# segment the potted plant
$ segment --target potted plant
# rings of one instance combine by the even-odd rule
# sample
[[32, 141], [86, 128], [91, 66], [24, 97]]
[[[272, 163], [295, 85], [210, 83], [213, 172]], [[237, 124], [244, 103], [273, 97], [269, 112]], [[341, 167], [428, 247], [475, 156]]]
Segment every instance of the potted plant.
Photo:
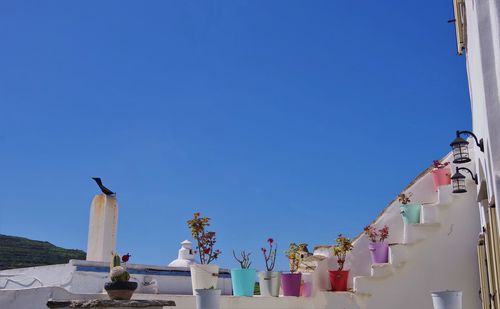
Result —
[[388, 245], [385, 241], [389, 235], [389, 227], [386, 225], [380, 229], [377, 229], [371, 225], [370, 225], [366, 227], [365, 226], [364, 231], [370, 240], [369, 247], [372, 263], [388, 263]]
[[233, 296], [253, 296], [254, 292], [256, 277], [256, 269], [250, 269], [251, 262], [249, 257], [251, 253], [247, 253], [243, 250], [240, 254], [241, 258], [238, 258], [233, 249], [233, 256], [240, 265], [240, 269], [232, 269], [231, 273], [233, 292]]
[[420, 223], [420, 219], [421, 205], [417, 203], [414, 203], [410, 204], [411, 201], [410, 198], [412, 195], [412, 193], [404, 194], [406, 193], [402, 193], [398, 195], [398, 199], [401, 203], [400, 207], [401, 211], [401, 214], [403, 218], [403, 222], [406, 224], [416, 224]]
[[434, 187], [436, 191], [437, 191], [440, 186], [447, 185], [451, 184], [451, 171], [449, 167], [448, 168], [449, 162], [445, 162], [443, 163], [438, 160], [434, 160], [433, 163], [434, 168], [431, 172]]
[[219, 309], [220, 307], [220, 300], [221, 290], [219, 289], [215, 289], [212, 285], [212, 287], [205, 289], [196, 289], [196, 309]]
[[446, 290], [444, 291], [437, 291], [431, 293], [433, 302], [434, 309], [446, 309], [450, 308], [455, 309], [462, 309], [462, 291], [454, 291]]
[[[105, 289], [110, 298], [114, 300], [130, 300], [132, 296], [138, 285], [137, 282], [129, 282], [130, 276], [125, 267], [120, 265], [120, 255], [113, 253], [110, 265], [110, 276], [111, 282], [106, 282], [104, 286]], [[124, 255], [127, 262], [130, 255], [126, 254], [128, 255]]]
[[301, 255], [299, 252], [304, 244], [298, 245], [294, 243], [291, 243], [287, 251], [285, 251], [286, 256], [288, 257], [290, 269], [290, 273], [285, 273], [281, 274], [281, 284], [283, 291], [283, 296], [300, 296], [301, 277], [301, 273], [297, 272], [301, 261]]
[[206, 217], [202, 217], [199, 212], [194, 214], [192, 220], [186, 221], [193, 237], [196, 241], [200, 262], [200, 264], [196, 264], [190, 265], [191, 275], [193, 294], [196, 294], [196, 289], [216, 289], [217, 285], [219, 269], [218, 265], [210, 265], [211, 262], [215, 260], [220, 256], [221, 252], [222, 251], [214, 249], [216, 241], [215, 232], [207, 231], [206, 227], [210, 226], [210, 219]]
[[347, 287], [349, 272], [349, 270], [344, 270], [345, 263], [347, 254], [353, 249], [352, 241], [348, 238], [339, 233], [336, 239], [336, 243], [332, 249], [333, 254], [337, 259], [337, 270], [329, 270], [329, 277], [332, 289], [332, 291], [347, 291]]
[[273, 237], [267, 240], [269, 247], [269, 252], [266, 248], [261, 248], [265, 261], [266, 271], [258, 272], [260, 292], [261, 296], [270, 296], [277, 297], [279, 296], [280, 282], [280, 272], [273, 271], [275, 266], [277, 247], [274, 243]]

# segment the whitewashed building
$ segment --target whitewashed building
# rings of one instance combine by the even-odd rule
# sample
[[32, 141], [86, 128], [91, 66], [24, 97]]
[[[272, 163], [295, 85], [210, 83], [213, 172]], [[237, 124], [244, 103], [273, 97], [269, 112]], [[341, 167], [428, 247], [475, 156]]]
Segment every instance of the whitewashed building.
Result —
[[[468, 168], [471, 173], [460, 171], [465, 177], [465, 192], [455, 194], [452, 186], [443, 186], [436, 190], [433, 186], [429, 167], [401, 192], [413, 192], [412, 200], [422, 202], [421, 219], [420, 224], [403, 224], [398, 200], [390, 202], [373, 224], [378, 227], [385, 225], [390, 227], [389, 263], [371, 264], [368, 248], [368, 239], [362, 234], [354, 241], [354, 249], [349, 255], [347, 265], [350, 269], [349, 292], [329, 292], [328, 269], [335, 269], [336, 263], [328, 246], [318, 246], [314, 251], [313, 262], [314, 290], [312, 297], [221, 297], [221, 308], [303, 308], [320, 309], [324, 308], [363, 309], [399, 308], [412, 309], [432, 308], [431, 291], [454, 290], [463, 291], [463, 309], [484, 308], [500, 308], [500, 238], [499, 215], [495, 207], [498, 203], [500, 183], [500, 0], [453, 0], [458, 54], [466, 57], [473, 125], [472, 130], [479, 144], [481, 139], [484, 147], [477, 146], [474, 137], [469, 136], [468, 154], [470, 162], [450, 164], [454, 173], [457, 168]], [[102, 299], [107, 297], [101, 290], [107, 275], [107, 263], [102, 261], [108, 250], [114, 250], [114, 236], [103, 238], [103, 233], [114, 235], [114, 231], [92, 232], [92, 218], [89, 230], [89, 257], [98, 261], [72, 261], [68, 264], [0, 271], [0, 308], [44, 308], [48, 299]], [[191, 290], [188, 268], [192, 257], [190, 244], [183, 243], [177, 260], [169, 267], [146, 265], [128, 265], [132, 278], [140, 284], [134, 299], [150, 299], [174, 300], [179, 308], [195, 308], [195, 298], [188, 294]], [[229, 272], [222, 270], [218, 285], [227, 294], [232, 293]], [[104, 213], [101, 219], [116, 223], [112, 213]], [[456, 160], [456, 156], [451, 152], [442, 159], [448, 163]], [[450, 128], [450, 138], [455, 130], [463, 128]], [[117, 210], [116, 201], [111, 201]]]

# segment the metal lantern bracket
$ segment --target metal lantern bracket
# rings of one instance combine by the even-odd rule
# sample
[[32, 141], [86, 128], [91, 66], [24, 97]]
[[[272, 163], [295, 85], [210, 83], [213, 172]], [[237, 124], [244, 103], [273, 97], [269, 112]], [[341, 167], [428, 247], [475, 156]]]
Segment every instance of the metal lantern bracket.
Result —
[[478, 179], [477, 174], [475, 174], [469, 169], [465, 167], [456, 167], [456, 173], [459, 173], [460, 170], [465, 170], [470, 174], [472, 179], [474, 180], [476, 185], [478, 184]]
[[457, 129], [456, 134], [457, 135], [455, 136], [460, 137], [460, 135], [465, 134], [469, 135], [473, 137], [475, 141], [477, 146], [480, 148], [481, 152], [484, 152], [484, 143], [482, 138], [478, 140], [477, 136], [472, 132], [470, 131], [465, 130], [459, 131]]

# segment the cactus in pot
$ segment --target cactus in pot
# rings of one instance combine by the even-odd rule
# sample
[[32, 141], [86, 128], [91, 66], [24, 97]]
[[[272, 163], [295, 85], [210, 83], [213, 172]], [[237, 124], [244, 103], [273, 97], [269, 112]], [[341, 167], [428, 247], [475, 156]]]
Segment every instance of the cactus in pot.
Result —
[[128, 282], [130, 278], [130, 276], [127, 270], [122, 266], [121, 267], [120, 257], [118, 254], [114, 254], [114, 255], [111, 261], [110, 268], [110, 278], [112, 282]]
[[130, 275], [128, 271], [121, 264], [119, 255], [113, 252], [110, 264], [110, 272], [109, 276], [112, 282], [106, 282], [104, 287], [106, 291], [111, 299], [120, 300], [129, 300], [132, 296], [138, 285], [137, 282], [130, 282]]

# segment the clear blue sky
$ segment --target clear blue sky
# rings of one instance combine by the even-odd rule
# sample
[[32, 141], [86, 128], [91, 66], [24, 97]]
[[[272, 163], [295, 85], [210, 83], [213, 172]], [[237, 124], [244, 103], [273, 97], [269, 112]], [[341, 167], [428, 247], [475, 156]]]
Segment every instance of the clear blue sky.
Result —
[[118, 192], [119, 212], [118, 250], [131, 253], [133, 263], [166, 264], [176, 257], [180, 241], [191, 237], [185, 223], [196, 210], [212, 218], [222, 256], [218, 263], [225, 267], [236, 267], [231, 255], [231, 249], [252, 251], [255, 267], [264, 267], [259, 248], [272, 236], [280, 244], [278, 268], [287, 268], [283, 251], [288, 243], [331, 244], [339, 232], [355, 237], [410, 181], [432, 162], [446, 154], [456, 129], [470, 129], [470, 110], [464, 58], [456, 56], [454, 27], [446, 21], [452, 17], [451, 1], [227, 1], [1, 1], [0, 11], [0, 233], [45, 240], [64, 247], [86, 249], [89, 207], [93, 194], [100, 193], [90, 177], [99, 175], [110, 188]]

